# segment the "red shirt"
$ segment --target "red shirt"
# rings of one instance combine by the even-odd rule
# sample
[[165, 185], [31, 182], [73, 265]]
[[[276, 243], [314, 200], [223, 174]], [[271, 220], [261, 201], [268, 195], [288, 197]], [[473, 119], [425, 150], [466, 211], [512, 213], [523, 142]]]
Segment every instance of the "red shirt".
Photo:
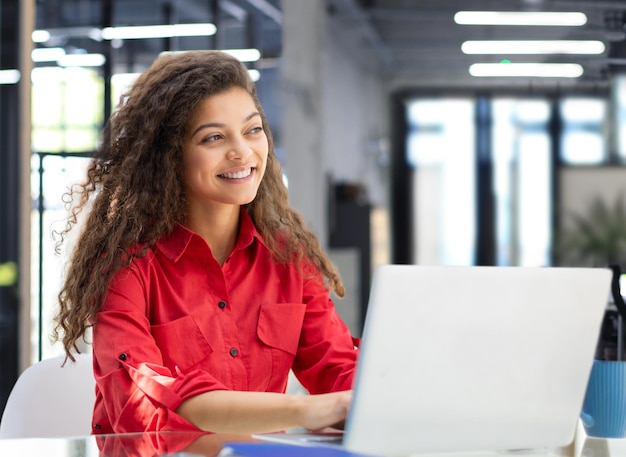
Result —
[[97, 385], [92, 427], [95, 433], [177, 430], [199, 430], [174, 411], [188, 397], [213, 390], [285, 392], [289, 370], [292, 369], [303, 385], [312, 394], [351, 389], [357, 355], [349, 330], [337, 314], [319, 272], [300, 274], [296, 265], [275, 263], [247, 213], [242, 211], [240, 232], [234, 249], [222, 266], [214, 259], [206, 242], [199, 236], [183, 226], [157, 242], [154, 248], [115, 276], [93, 329], [94, 372]]

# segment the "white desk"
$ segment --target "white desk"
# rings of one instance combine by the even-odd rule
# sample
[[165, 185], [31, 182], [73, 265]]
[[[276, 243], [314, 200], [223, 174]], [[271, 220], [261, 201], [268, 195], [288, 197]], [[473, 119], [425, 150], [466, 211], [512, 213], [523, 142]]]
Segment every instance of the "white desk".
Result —
[[[164, 433], [143, 433], [120, 435], [109, 435], [57, 438], [0, 439], [0, 457], [34, 457], [39, 456], [54, 457], [149, 457], [186, 452], [193, 456], [218, 457], [223, 448], [223, 444], [228, 442], [253, 441], [250, 436], [241, 435], [178, 433], [168, 432]], [[579, 433], [575, 441], [568, 447], [549, 450], [502, 452], [473, 452], [469, 453], [439, 454], [433, 457], [561, 457], [626, 457], [626, 439], [612, 439], [608, 440], [584, 437]]]

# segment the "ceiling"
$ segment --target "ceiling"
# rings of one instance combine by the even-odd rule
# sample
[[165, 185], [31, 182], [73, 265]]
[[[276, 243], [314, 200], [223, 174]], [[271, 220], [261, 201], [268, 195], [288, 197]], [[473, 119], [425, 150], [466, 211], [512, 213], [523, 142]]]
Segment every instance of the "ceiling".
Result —
[[[560, 84], [592, 86], [606, 84], [610, 75], [617, 71], [626, 71], [626, 32], [624, 28], [626, 13], [626, 1], [610, 0], [394, 0], [340, 0], [337, 15], [345, 21], [360, 21], [364, 32], [364, 38], [390, 78], [398, 84], [473, 86], [480, 85], [530, 85], [543, 83], [525, 78], [505, 79], [476, 78], [469, 75], [468, 68], [473, 62], [496, 63], [507, 57], [514, 62], [577, 62], [584, 66], [584, 75], [574, 81], [559, 80], [543, 81], [544, 84]], [[494, 40], [508, 40], [542, 39], [551, 40], [603, 40], [607, 49], [604, 54], [596, 56], [572, 56], [556, 55], [552, 56], [522, 55], [513, 56], [491, 55], [464, 55], [461, 51], [461, 44], [466, 40]], [[577, 11], [587, 13], [588, 23], [581, 27], [477, 26], [454, 24], [453, 14], [461, 9], [466, 10], [520, 11]]]
[[[326, 0], [326, 8], [335, 27], [346, 27], [358, 34], [358, 41], [370, 59], [375, 60], [386, 78], [396, 85], [469, 87], [485, 85], [531, 85], [552, 84], [587, 87], [605, 86], [613, 74], [626, 69], [626, 0], [608, 0]], [[219, 32], [213, 37], [172, 39], [166, 45], [173, 49], [259, 47], [264, 55], [257, 67], [278, 65], [281, 52], [283, 18], [279, 0], [54, 0], [37, 0], [37, 28], [60, 28], [90, 26], [109, 21], [115, 25], [139, 25], [172, 22], [216, 22]], [[461, 42], [471, 39], [598, 39], [605, 42], [607, 49], [604, 54], [596, 56], [506, 56], [499, 55], [469, 56], [461, 52]], [[461, 7], [466, 10], [572, 11], [586, 12], [588, 23], [581, 27], [520, 27], [455, 25], [453, 15]], [[584, 75], [576, 80], [556, 79], [544, 80], [475, 78], [468, 74], [469, 65], [475, 62], [499, 62], [504, 56], [515, 62], [578, 62], [584, 66]], [[149, 63], [165, 44], [162, 40], [128, 40], [115, 49], [115, 60], [117, 64], [141, 68]], [[103, 45], [81, 36], [67, 36], [52, 43], [95, 52]]]
[[[279, 0], [37, 0], [36, 28], [54, 31], [54, 37], [44, 46], [62, 46], [70, 51], [103, 52], [105, 46], [113, 45], [112, 59], [118, 71], [142, 71], [162, 50], [207, 49], [226, 49], [256, 47], [262, 51], [265, 60], [257, 65], [276, 65], [276, 58], [280, 57], [282, 40], [281, 31], [282, 14]], [[184, 37], [164, 39], [126, 40], [122, 42], [98, 42], [88, 37], [88, 30], [93, 27], [129, 25], [145, 25], [187, 23], [199, 23], [214, 22], [218, 31], [215, 35], [207, 37]]]

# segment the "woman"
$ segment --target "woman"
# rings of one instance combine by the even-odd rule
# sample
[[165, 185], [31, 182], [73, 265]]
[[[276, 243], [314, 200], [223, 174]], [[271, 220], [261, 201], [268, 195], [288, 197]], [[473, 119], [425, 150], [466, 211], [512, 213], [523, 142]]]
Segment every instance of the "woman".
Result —
[[[343, 423], [349, 406], [357, 352], [349, 331], [334, 309], [328, 290], [342, 296], [344, 291], [337, 272], [298, 213], [288, 206], [288, 197], [265, 116], [246, 68], [237, 60], [221, 52], [198, 51], [160, 57], [137, 80], [107, 124], [100, 148], [88, 171], [87, 183], [72, 191], [80, 195], [64, 234], [76, 223], [79, 212], [89, 206], [89, 213], [73, 254], [62, 290], [55, 337], [62, 340], [69, 359], [88, 328], [93, 327], [94, 372], [97, 384], [93, 421], [93, 433], [182, 430], [234, 433], [256, 433], [295, 427], [318, 429]], [[284, 394], [290, 368], [311, 395], [292, 396]]]

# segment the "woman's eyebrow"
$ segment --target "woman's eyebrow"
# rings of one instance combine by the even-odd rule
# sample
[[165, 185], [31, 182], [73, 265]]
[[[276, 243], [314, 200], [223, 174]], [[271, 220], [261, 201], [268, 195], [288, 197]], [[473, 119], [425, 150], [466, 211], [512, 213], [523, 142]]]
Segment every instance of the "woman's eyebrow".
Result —
[[[225, 124], [217, 122], [210, 122], [208, 123], [202, 124], [195, 129], [192, 133], [191, 137], [192, 137], [201, 130], [207, 128], [224, 128]], [[247, 122], [257, 116], [260, 116], [260, 113], [255, 111], [244, 118], [244, 122]]]
[[221, 128], [225, 127], [225, 124], [214, 122], [209, 122], [211, 123], [206, 123], [202, 124], [195, 129], [192, 133], [191, 137], [195, 136], [200, 130], [207, 128]]

